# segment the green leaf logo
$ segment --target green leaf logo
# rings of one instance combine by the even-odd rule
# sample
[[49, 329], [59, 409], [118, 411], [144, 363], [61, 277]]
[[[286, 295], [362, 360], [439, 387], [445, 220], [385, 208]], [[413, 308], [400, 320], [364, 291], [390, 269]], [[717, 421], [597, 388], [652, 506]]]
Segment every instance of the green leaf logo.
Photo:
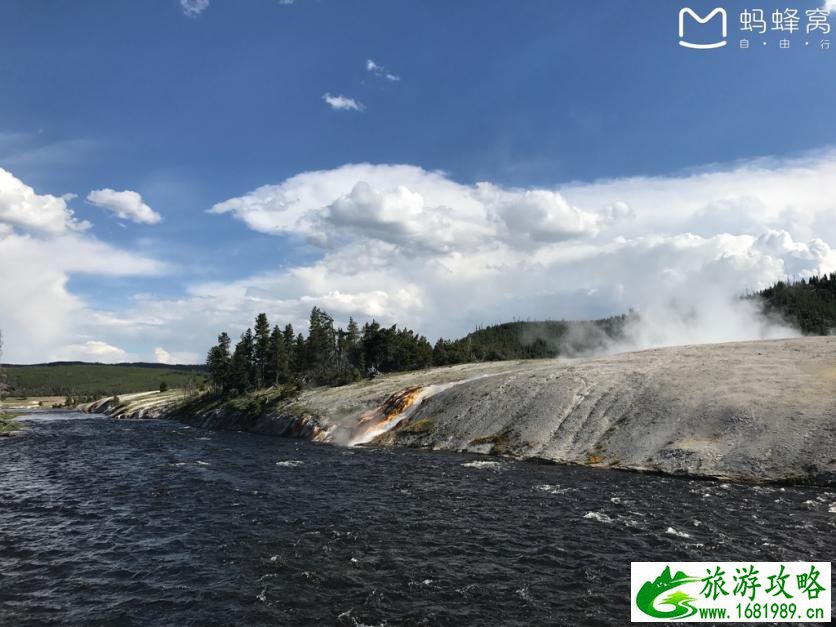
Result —
[[679, 619], [691, 616], [698, 611], [690, 604], [696, 599], [678, 589], [658, 603], [663, 606], [672, 606], [670, 610], [657, 609], [654, 604], [657, 598], [683, 584], [700, 581], [700, 577], [695, 577], [679, 572], [671, 576], [670, 567], [666, 567], [654, 581], [648, 581], [643, 584], [636, 597], [636, 606], [646, 614], [654, 618]]

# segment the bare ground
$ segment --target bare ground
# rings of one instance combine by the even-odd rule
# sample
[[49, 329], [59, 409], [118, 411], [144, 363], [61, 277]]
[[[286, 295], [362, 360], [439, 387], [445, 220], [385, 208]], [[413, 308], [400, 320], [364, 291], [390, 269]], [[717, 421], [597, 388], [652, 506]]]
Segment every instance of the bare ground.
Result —
[[[834, 435], [836, 428], [836, 337], [797, 339], [664, 348], [584, 360], [561, 359], [471, 364], [387, 376], [342, 387], [313, 389], [258, 416], [234, 415], [220, 408], [192, 420], [211, 428], [230, 428], [303, 437], [341, 444], [364, 443], [475, 452], [618, 468], [752, 481], [805, 481], [833, 483], [836, 478]], [[135, 403], [145, 407], [139, 414], [161, 415], [170, 401], [140, 396], [135, 402], [123, 396], [122, 415], [137, 415]]]

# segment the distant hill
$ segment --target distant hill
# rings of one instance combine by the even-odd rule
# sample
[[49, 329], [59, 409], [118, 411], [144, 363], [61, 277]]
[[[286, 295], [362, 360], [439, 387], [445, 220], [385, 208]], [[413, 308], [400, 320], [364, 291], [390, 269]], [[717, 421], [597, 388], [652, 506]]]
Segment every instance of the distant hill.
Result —
[[117, 364], [113, 365], [107, 364], [76, 362], [54, 362], [45, 364], [25, 365], [3, 365], [10, 396], [50, 396], [99, 397], [158, 389], [163, 381], [170, 388], [184, 387], [190, 379], [195, 385], [203, 381], [203, 366], [186, 365], [182, 366], [146, 363]]
[[607, 346], [614, 340], [622, 339], [626, 325], [635, 314], [631, 313], [598, 320], [584, 321], [547, 320], [543, 321], [518, 321], [498, 324], [480, 328], [457, 340], [438, 340], [433, 351], [433, 365], [443, 365], [470, 362], [521, 359], [552, 358], [559, 355], [570, 356], [592, 353]]
[[776, 315], [806, 334], [827, 335], [836, 333], [836, 272], [818, 277], [813, 277], [795, 282], [780, 282], [754, 295], [762, 299], [764, 311], [769, 315]]

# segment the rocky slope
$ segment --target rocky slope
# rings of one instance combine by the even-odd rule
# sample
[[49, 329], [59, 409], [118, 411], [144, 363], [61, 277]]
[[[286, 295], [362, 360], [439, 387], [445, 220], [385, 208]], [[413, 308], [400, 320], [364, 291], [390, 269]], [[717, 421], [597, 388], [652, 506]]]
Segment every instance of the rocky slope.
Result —
[[[261, 404], [256, 412], [222, 406], [178, 416], [199, 425], [300, 437], [346, 445], [366, 444], [466, 451], [619, 468], [754, 481], [809, 481], [832, 484], [836, 479], [834, 432], [836, 428], [836, 337], [664, 348], [585, 360], [546, 360], [473, 364], [395, 375], [343, 387], [308, 390], [291, 401]], [[116, 415], [137, 415], [129, 401]], [[165, 403], [144, 414], [164, 415]]]
[[153, 391], [134, 393], [111, 397], [106, 397], [90, 403], [80, 405], [76, 408], [87, 413], [99, 413], [123, 419], [158, 418], [167, 416], [172, 410], [183, 402], [185, 397], [183, 390], [176, 389], [164, 392]]
[[809, 480], [831, 484], [836, 478], [834, 435], [836, 428], [836, 338], [806, 338], [794, 340], [669, 348], [566, 363], [531, 364], [504, 375], [467, 382], [426, 400], [401, 424], [377, 438], [378, 443], [505, 454], [519, 457], [745, 480]]

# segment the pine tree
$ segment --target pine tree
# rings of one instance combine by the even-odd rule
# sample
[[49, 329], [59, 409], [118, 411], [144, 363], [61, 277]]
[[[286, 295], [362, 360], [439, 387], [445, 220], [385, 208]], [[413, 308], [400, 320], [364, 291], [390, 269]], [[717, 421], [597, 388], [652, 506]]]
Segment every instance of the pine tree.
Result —
[[256, 316], [255, 322], [253, 342], [253, 365], [254, 369], [255, 385], [258, 388], [266, 387], [267, 383], [266, 371], [268, 367], [270, 343], [270, 326], [266, 314], [261, 313]]
[[282, 332], [277, 324], [273, 329], [269, 339], [269, 357], [266, 371], [267, 383], [274, 385], [281, 383], [286, 383], [289, 379], [289, 357]]
[[306, 344], [304, 336], [299, 332], [294, 340], [293, 351], [294, 374], [302, 379], [305, 373], [306, 353]]
[[240, 340], [236, 346], [231, 359], [231, 387], [239, 393], [243, 393], [251, 390], [254, 386], [255, 381], [253, 361], [253, 335], [252, 330], [248, 328], [241, 336]]
[[230, 390], [230, 369], [231, 363], [230, 348], [231, 340], [227, 333], [223, 332], [218, 337], [218, 341], [217, 345], [211, 348], [207, 357], [207, 368], [209, 372], [210, 379], [215, 390], [225, 394]]
[[351, 316], [347, 326], [345, 342], [347, 360], [353, 368], [363, 370], [362, 357], [360, 349], [360, 333], [358, 325]]
[[285, 327], [282, 334], [282, 338], [284, 342], [285, 349], [288, 356], [288, 365], [291, 372], [295, 372], [295, 365], [293, 361], [294, 346], [296, 337], [293, 327], [289, 322]]
[[331, 316], [314, 306], [310, 316], [308, 337], [306, 342], [305, 363], [305, 368], [317, 382], [328, 382], [333, 376], [336, 364], [336, 333]]

